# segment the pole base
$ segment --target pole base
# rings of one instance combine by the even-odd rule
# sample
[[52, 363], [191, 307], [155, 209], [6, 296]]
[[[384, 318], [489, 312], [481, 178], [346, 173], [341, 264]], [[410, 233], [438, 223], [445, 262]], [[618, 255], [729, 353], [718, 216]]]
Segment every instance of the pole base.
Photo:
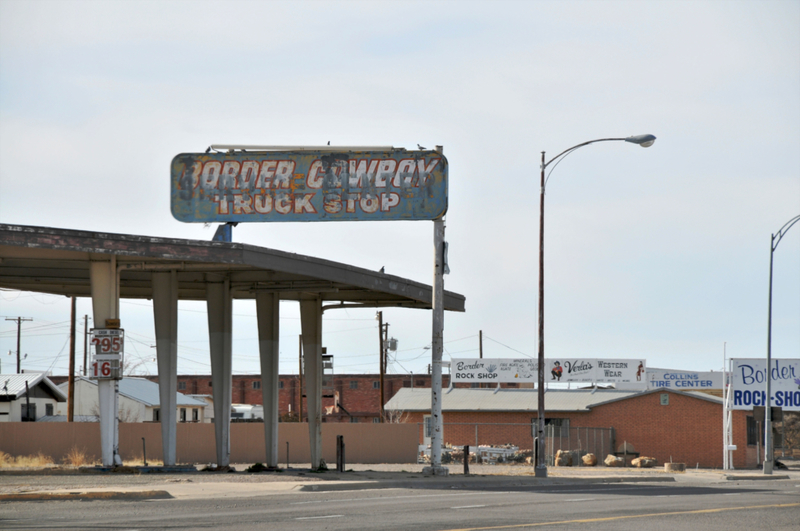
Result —
[[540, 478], [545, 478], [548, 476], [547, 472], [547, 468], [546, 466], [542, 466], [542, 467], [537, 466], [535, 469], [535, 477]]
[[449, 470], [447, 467], [439, 466], [428, 466], [423, 468], [422, 474], [428, 476], [438, 476], [442, 477], [449, 476]]

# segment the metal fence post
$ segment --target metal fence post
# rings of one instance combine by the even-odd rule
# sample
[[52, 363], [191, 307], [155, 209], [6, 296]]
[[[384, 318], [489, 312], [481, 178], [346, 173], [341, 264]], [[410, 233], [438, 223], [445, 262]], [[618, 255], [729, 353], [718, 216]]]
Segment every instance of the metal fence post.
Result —
[[337, 472], [345, 472], [345, 446], [342, 435], [337, 435], [336, 449], [337, 453], [336, 460], [337, 458]]

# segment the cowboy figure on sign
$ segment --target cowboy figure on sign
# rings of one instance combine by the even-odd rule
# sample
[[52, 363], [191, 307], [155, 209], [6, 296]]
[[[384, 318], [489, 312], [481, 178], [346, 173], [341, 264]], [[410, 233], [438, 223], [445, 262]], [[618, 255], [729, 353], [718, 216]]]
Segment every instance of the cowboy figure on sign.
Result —
[[561, 376], [563, 372], [563, 368], [560, 366], [560, 362], [556, 361], [552, 370], [551, 371], [552, 379], [560, 381]]

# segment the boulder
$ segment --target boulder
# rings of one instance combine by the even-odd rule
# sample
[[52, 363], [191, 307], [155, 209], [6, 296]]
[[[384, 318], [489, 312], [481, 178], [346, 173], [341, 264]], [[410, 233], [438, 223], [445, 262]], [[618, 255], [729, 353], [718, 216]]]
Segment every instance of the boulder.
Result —
[[555, 457], [555, 466], [559, 466], [563, 467], [568, 466], [572, 466], [572, 454], [568, 451], [558, 450]]
[[636, 458], [631, 461], [632, 466], [639, 468], [651, 468], [655, 466], [657, 462], [656, 458], [642, 456], [637, 458]]
[[624, 459], [610, 454], [604, 459], [604, 464], [609, 467], [624, 467], [625, 463]]
[[584, 466], [596, 466], [597, 462], [597, 459], [595, 455], [591, 453], [585, 454], [587, 455], [582, 456], [582, 461]]

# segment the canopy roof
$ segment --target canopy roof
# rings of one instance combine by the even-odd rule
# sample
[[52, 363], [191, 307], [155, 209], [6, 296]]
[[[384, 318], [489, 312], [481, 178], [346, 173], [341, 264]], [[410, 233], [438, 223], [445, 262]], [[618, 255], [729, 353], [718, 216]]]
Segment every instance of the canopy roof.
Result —
[[[20, 290], [86, 297], [91, 296], [89, 267], [90, 261], [105, 260], [115, 254], [119, 273], [121, 298], [152, 298], [151, 272], [176, 270], [180, 300], [206, 300], [206, 283], [230, 279], [231, 292], [234, 299], [253, 299], [256, 292], [273, 292], [286, 301], [320, 297], [327, 306], [399, 307], [432, 308], [432, 291], [430, 286], [399, 277], [327, 260], [239, 243], [176, 239], [70, 230], [57, 228], [0, 224], [0, 287]], [[446, 310], [464, 311], [465, 296], [445, 291], [444, 304]]]

